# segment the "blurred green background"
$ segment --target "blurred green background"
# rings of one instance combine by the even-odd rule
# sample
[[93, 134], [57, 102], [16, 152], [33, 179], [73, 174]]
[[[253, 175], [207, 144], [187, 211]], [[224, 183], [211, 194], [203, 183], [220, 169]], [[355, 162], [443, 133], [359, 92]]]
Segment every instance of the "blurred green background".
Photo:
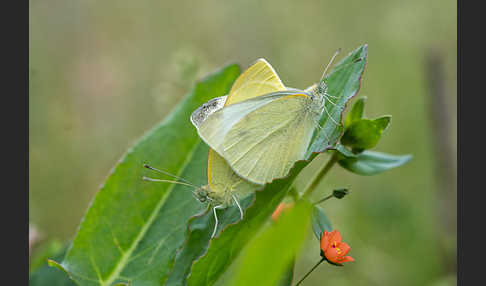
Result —
[[[119, 158], [147, 130], [163, 119], [190, 89], [195, 80], [230, 62], [238, 62], [245, 68], [260, 56], [271, 62], [286, 86], [305, 88], [318, 80], [334, 51], [341, 47], [343, 51], [338, 60], [362, 44], [368, 42], [369, 56], [359, 96], [368, 96], [365, 113], [372, 118], [385, 114], [392, 114], [392, 123], [375, 150], [398, 154], [412, 153], [414, 159], [404, 166], [373, 177], [361, 177], [335, 167], [321, 186], [323, 195], [335, 187], [348, 187], [352, 193], [342, 200], [332, 200], [322, 204], [335, 228], [340, 230], [356, 261], [340, 268], [321, 265], [302, 285], [455, 285], [456, 241], [456, 62], [457, 43], [456, 26], [456, 1], [308, 1], [134, 1], [130, 0], [96, 1], [30, 0], [29, 142], [29, 219], [46, 238], [67, 240], [73, 237], [79, 223], [97, 190]], [[298, 260], [295, 275], [298, 280], [319, 258], [318, 242], [310, 235]], [[315, 168], [327, 158], [323, 157], [312, 164]], [[306, 183], [306, 173], [299, 180], [300, 185]]]

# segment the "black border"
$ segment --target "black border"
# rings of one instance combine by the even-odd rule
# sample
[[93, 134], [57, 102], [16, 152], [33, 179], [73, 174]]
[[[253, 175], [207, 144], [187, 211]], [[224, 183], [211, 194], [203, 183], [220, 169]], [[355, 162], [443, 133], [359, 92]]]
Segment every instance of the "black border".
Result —
[[28, 123], [29, 45], [29, 1], [10, 1], [3, 4], [0, 23], [2, 39], [2, 64], [1, 68], [2, 74], [2, 110], [1, 114], [2, 130], [1, 136], [2, 148], [2, 203], [1, 214], [2, 222], [3, 256], [4, 262], [2, 284], [9, 285], [28, 285], [29, 258], [28, 245], [28, 218], [29, 214], [28, 207], [28, 155], [29, 151], [28, 138], [29, 134]]
[[458, 69], [458, 88], [457, 92], [458, 136], [457, 140], [458, 152], [457, 168], [458, 172], [457, 199], [458, 212], [457, 255], [458, 260], [457, 279], [458, 285], [484, 285], [485, 266], [484, 257], [486, 240], [484, 234], [486, 201], [483, 197], [486, 189], [484, 180], [485, 176], [484, 157], [484, 125], [485, 105], [480, 101], [486, 96], [484, 90], [486, 67], [483, 39], [484, 39], [484, 10], [478, 4], [476, 8], [472, 5], [480, 2], [458, 0], [457, 12], [458, 28], [458, 59], [457, 63]]

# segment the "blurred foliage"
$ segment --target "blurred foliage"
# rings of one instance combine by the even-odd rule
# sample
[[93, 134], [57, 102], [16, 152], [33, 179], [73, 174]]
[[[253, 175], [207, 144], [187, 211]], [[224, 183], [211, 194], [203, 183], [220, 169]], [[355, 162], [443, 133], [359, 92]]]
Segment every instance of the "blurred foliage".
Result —
[[236, 286], [255, 285], [278, 285], [289, 263], [292, 263], [296, 254], [300, 249], [306, 235], [305, 230], [309, 228], [312, 209], [312, 205], [306, 201], [302, 201], [286, 212], [285, 212], [270, 226], [254, 236], [248, 246], [239, 257], [237, 262], [238, 268], [228, 285]]
[[[229, 62], [238, 61], [244, 68], [259, 57], [265, 57], [274, 67], [287, 86], [304, 88], [317, 81], [330, 57], [337, 48], [343, 48], [343, 54], [364, 43], [368, 43], [369, 56], [359, 96], [367, 96], [366, 113], [370, 118], [391, 113], [393, 121], [375, 149], [394, 154], [412, 153], [414, 159], [402, 168], [372, 177], [361, 177], [336, 167], [319, 187], [325, 190], [343, 186], [353, 191], [344, 199], [322, 203], [327, 215], [351, 247], [355, 262], [340, 268], [323, 265], [308, 278], [304, 285], [321, 285], [322, 281], [336, 285], [397, 285], [455, 285], [454, 274], [444, 273], [439, 240], [455, 252], [456, 233], [443, 234], [440, 225], [439, 208], [442, 198], [435, 171], [437, 163], [431, 119], [425, 56], [431, 50], [443, 60], [450, 121], [451, 138], [443, 138], [456, 146], [456, 3], [452, 1], [306, 1], [144, 1], [92, 1], [30, 0], [29, 123], [29, 197], [30, 219], [48, 236], [64, 240], [72, 238], [94, 194], [109, 172], [128, 147], [148, 129], [163, 119], [182, 98], [196, 79]], [[314, 237], [308, 235], [307, 251], [298, 257], [294, 277], [300, 278], [319, 258], [319, 247]], [[310, 165], [315, 171], [329, 156], [322, 155]], [[309, 178], [303, 174], [298, 185], [305, 185]], [[455, 163], [456, 154], [450, 154]]]
[[52, 241], [47, 244], [45, 249], [41, 250], [35, 262], [31, 262], [31, 266], [29, 278], [29, 286], [75, 286], [76, 284], [62, 271], [56, 268], [48, 266], [47, 257], [53, 258], [57, 260], [62, 260], [66, 252], [66, 247], [62, 247], [60, 243], [56, 241]]

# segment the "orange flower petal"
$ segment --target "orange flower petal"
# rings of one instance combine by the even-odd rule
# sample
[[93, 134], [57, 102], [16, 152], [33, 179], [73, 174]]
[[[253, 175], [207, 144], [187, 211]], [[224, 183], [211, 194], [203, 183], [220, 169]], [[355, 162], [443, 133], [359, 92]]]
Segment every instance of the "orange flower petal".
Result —
[[335, 263], [340, 263], [338, 262], [341, 258], [341, 256], [338, 252], [336, 248], [333, 248], [331, 247], [327, 249], [328, 250], [324, 252], [324, 254], [328, 260]]
[[320, 244], [321, 250], [325, 252], [328, 249], [329, 245], [329, 231], [328, 233], [325, 229], [323, 235], [322, 233]]
[[342, 257], [338, 262], [339, 263], [349, 262], [353, 262], [355, 260], [350, 256], [344, 256], [346, 257]]
[[339, 247], [341, 251], [341, 255], [344, 256], [349, 252], [350, 248], [351, 247], [347, 244], [343, 242], [342, 242], [338, 244], [338, 249]]
[[342, 242], [342, 238], [340, 232], [336, 230], [335, 230], [330, 233], [329, 243], [330, 241], [331, 245], [333, 242], [339, 243]]

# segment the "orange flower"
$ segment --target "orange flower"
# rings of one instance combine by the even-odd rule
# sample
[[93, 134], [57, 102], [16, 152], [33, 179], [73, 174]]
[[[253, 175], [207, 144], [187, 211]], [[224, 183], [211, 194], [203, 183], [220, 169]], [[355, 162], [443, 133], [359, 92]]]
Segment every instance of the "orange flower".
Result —
[[293, 207], [293, 203], [280, 203], [273, 213], [272, 215], [272, 219], [273, 221], [277, 221], [281, 214], [288, 209], [292, 208]]
[[338, 230], [334, 230], [330, 232], [325, 231], [321, 237], [320, 245], [321, 251], [321, 255], [329, 261], [333, 263], [340, 264], [344, 262], [350, 262], [355, 260], [351, 257], [345, 255], [350, 251], [350, 246], [343, 242], [341, 235]]

